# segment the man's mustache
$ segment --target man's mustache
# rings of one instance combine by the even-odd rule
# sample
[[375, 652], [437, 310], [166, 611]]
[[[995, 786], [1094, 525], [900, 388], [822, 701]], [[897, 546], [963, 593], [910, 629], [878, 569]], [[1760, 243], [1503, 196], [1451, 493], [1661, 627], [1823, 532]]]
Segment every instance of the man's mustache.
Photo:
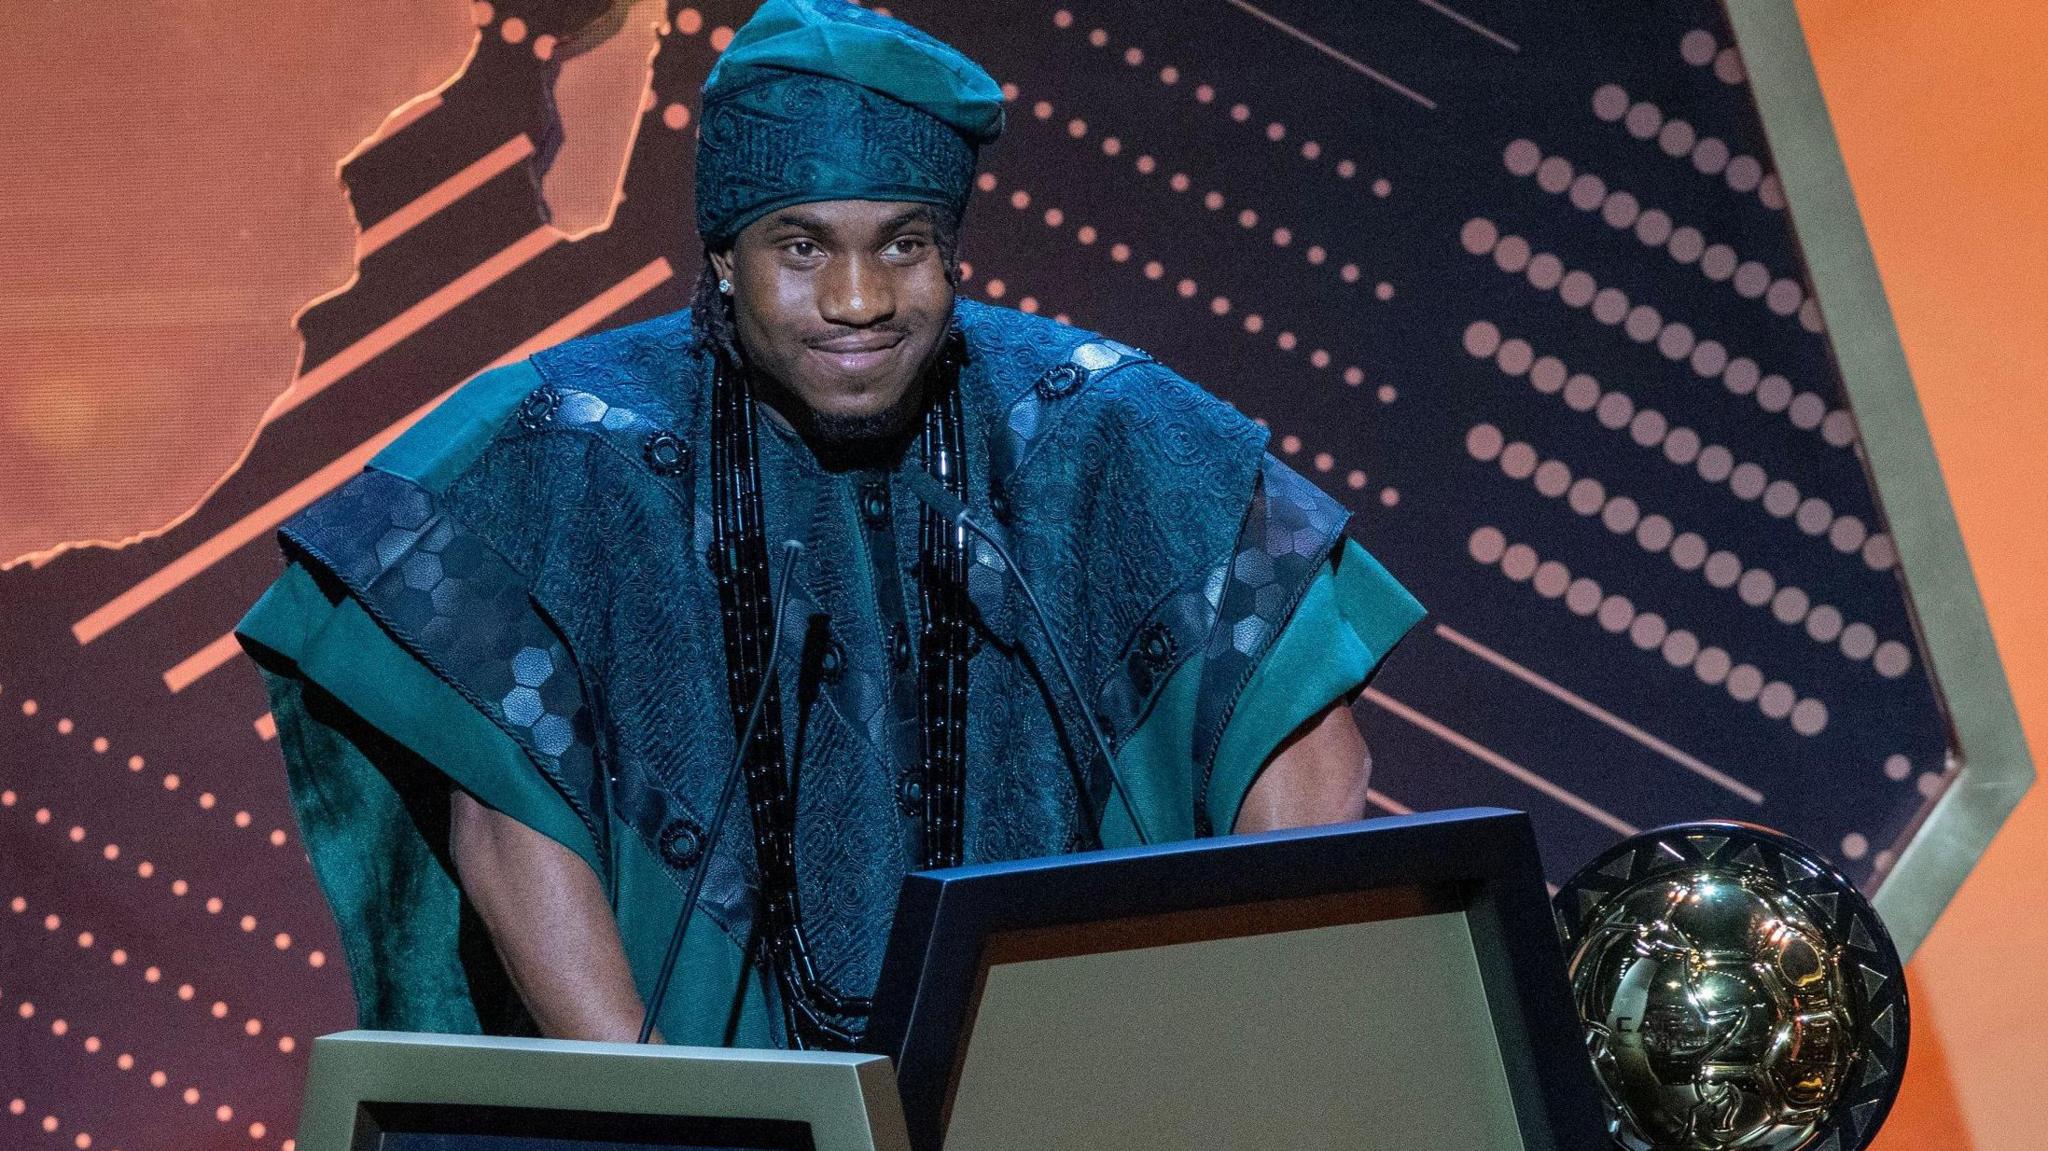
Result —
[[864, 341], [871, 338], [876, 345], [883, 345], [905, 339], [911, 334], [911, 327], [898, 323], [887, 323], [866, 327], [848, 327], [806, 335], [803, 339], [805, 345], [814, 348], [845, 341], [858, 339]]

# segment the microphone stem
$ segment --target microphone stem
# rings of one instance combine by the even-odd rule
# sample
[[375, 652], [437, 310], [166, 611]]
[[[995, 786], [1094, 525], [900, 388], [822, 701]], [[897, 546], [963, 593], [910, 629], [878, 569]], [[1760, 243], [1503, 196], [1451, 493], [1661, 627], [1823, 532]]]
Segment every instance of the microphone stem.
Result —
[[784, 557], [773, 607], [776, 614], [771, 632], [771, 643], [761, 683], [752, 704], [716, 809], [703, 842], [701, 857], [692, 875], [636, 1040], [641, 1045], [649, 1042], [674, 973], [674, 969], [735, 796], [743, 768], [775, 674], [783, 630], [783, 616], [786, 611], [788, 587], [796, 558], [803, 548], [792, 540], [784, 544]]
[[1122, 810], [1131, 824], [1141, 844], [1150, 845], [1153, 841], [1135, 810], [1106, 735], [1089, 705], [1061, 644], [1055, 639], [1049, 617], [1003, 543], [963, 509], [956, 516], [958, 522], [988, 543], [1011, 571], [1014, 585], [1021, 590], [1040, 627], [1062, 676], [1074, 697], [1099, 753], [1103, 758]]

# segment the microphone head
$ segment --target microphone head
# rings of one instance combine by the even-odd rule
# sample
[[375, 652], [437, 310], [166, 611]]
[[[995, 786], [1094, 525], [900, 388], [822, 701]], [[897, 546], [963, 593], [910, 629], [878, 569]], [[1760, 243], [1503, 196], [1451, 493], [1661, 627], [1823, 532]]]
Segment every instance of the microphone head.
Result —
[[908, 473], [906, 482], [918, 499], [951, 522], [963, 525], [970, 511], [965, 503], [950, 492], [938, 478], [922, 470], [913, 470]]
[[789, 538], [782, 541], [781, 549], [786, 557], [794, 557], [801, 554], [805, 549], [803, 543], [794, 538]]

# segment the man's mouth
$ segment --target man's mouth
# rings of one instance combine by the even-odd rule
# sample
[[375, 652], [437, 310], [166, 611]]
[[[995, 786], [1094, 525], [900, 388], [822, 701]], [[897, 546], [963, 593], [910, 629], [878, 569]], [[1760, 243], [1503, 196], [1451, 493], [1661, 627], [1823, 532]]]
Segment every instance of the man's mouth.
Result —
[[891, 357], [905, 337], [899, 332], [862, 332], [810, 343], [808, 348], [824, 358], [839, 372], [846, 375], [863, 375], [878, 367]]

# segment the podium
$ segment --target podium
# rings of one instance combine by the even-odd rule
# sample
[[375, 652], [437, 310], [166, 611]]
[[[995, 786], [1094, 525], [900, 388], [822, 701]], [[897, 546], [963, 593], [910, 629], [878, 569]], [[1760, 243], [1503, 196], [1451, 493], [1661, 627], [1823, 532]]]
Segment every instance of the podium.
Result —
[[908, 1144], [887, 1058], [862, 1054], [739, 1050], [490, 1037], [351, 1031], [315, 1039], [296, 1145], [306, 1151], [794, 1151], [904, 1151]]
[[921, 873], [906, 878], [863, 1055], [763, 1052], [359, 1033], [317, 1039], [299, 1151], [703, 1151], [745, 1148], [946, 1151], [1238, 1151], [1443, 1147], [1472, 1151], [1566, 1151], [1608, 1142], [1527, 817], [1515, 811], [1466, 810]]

